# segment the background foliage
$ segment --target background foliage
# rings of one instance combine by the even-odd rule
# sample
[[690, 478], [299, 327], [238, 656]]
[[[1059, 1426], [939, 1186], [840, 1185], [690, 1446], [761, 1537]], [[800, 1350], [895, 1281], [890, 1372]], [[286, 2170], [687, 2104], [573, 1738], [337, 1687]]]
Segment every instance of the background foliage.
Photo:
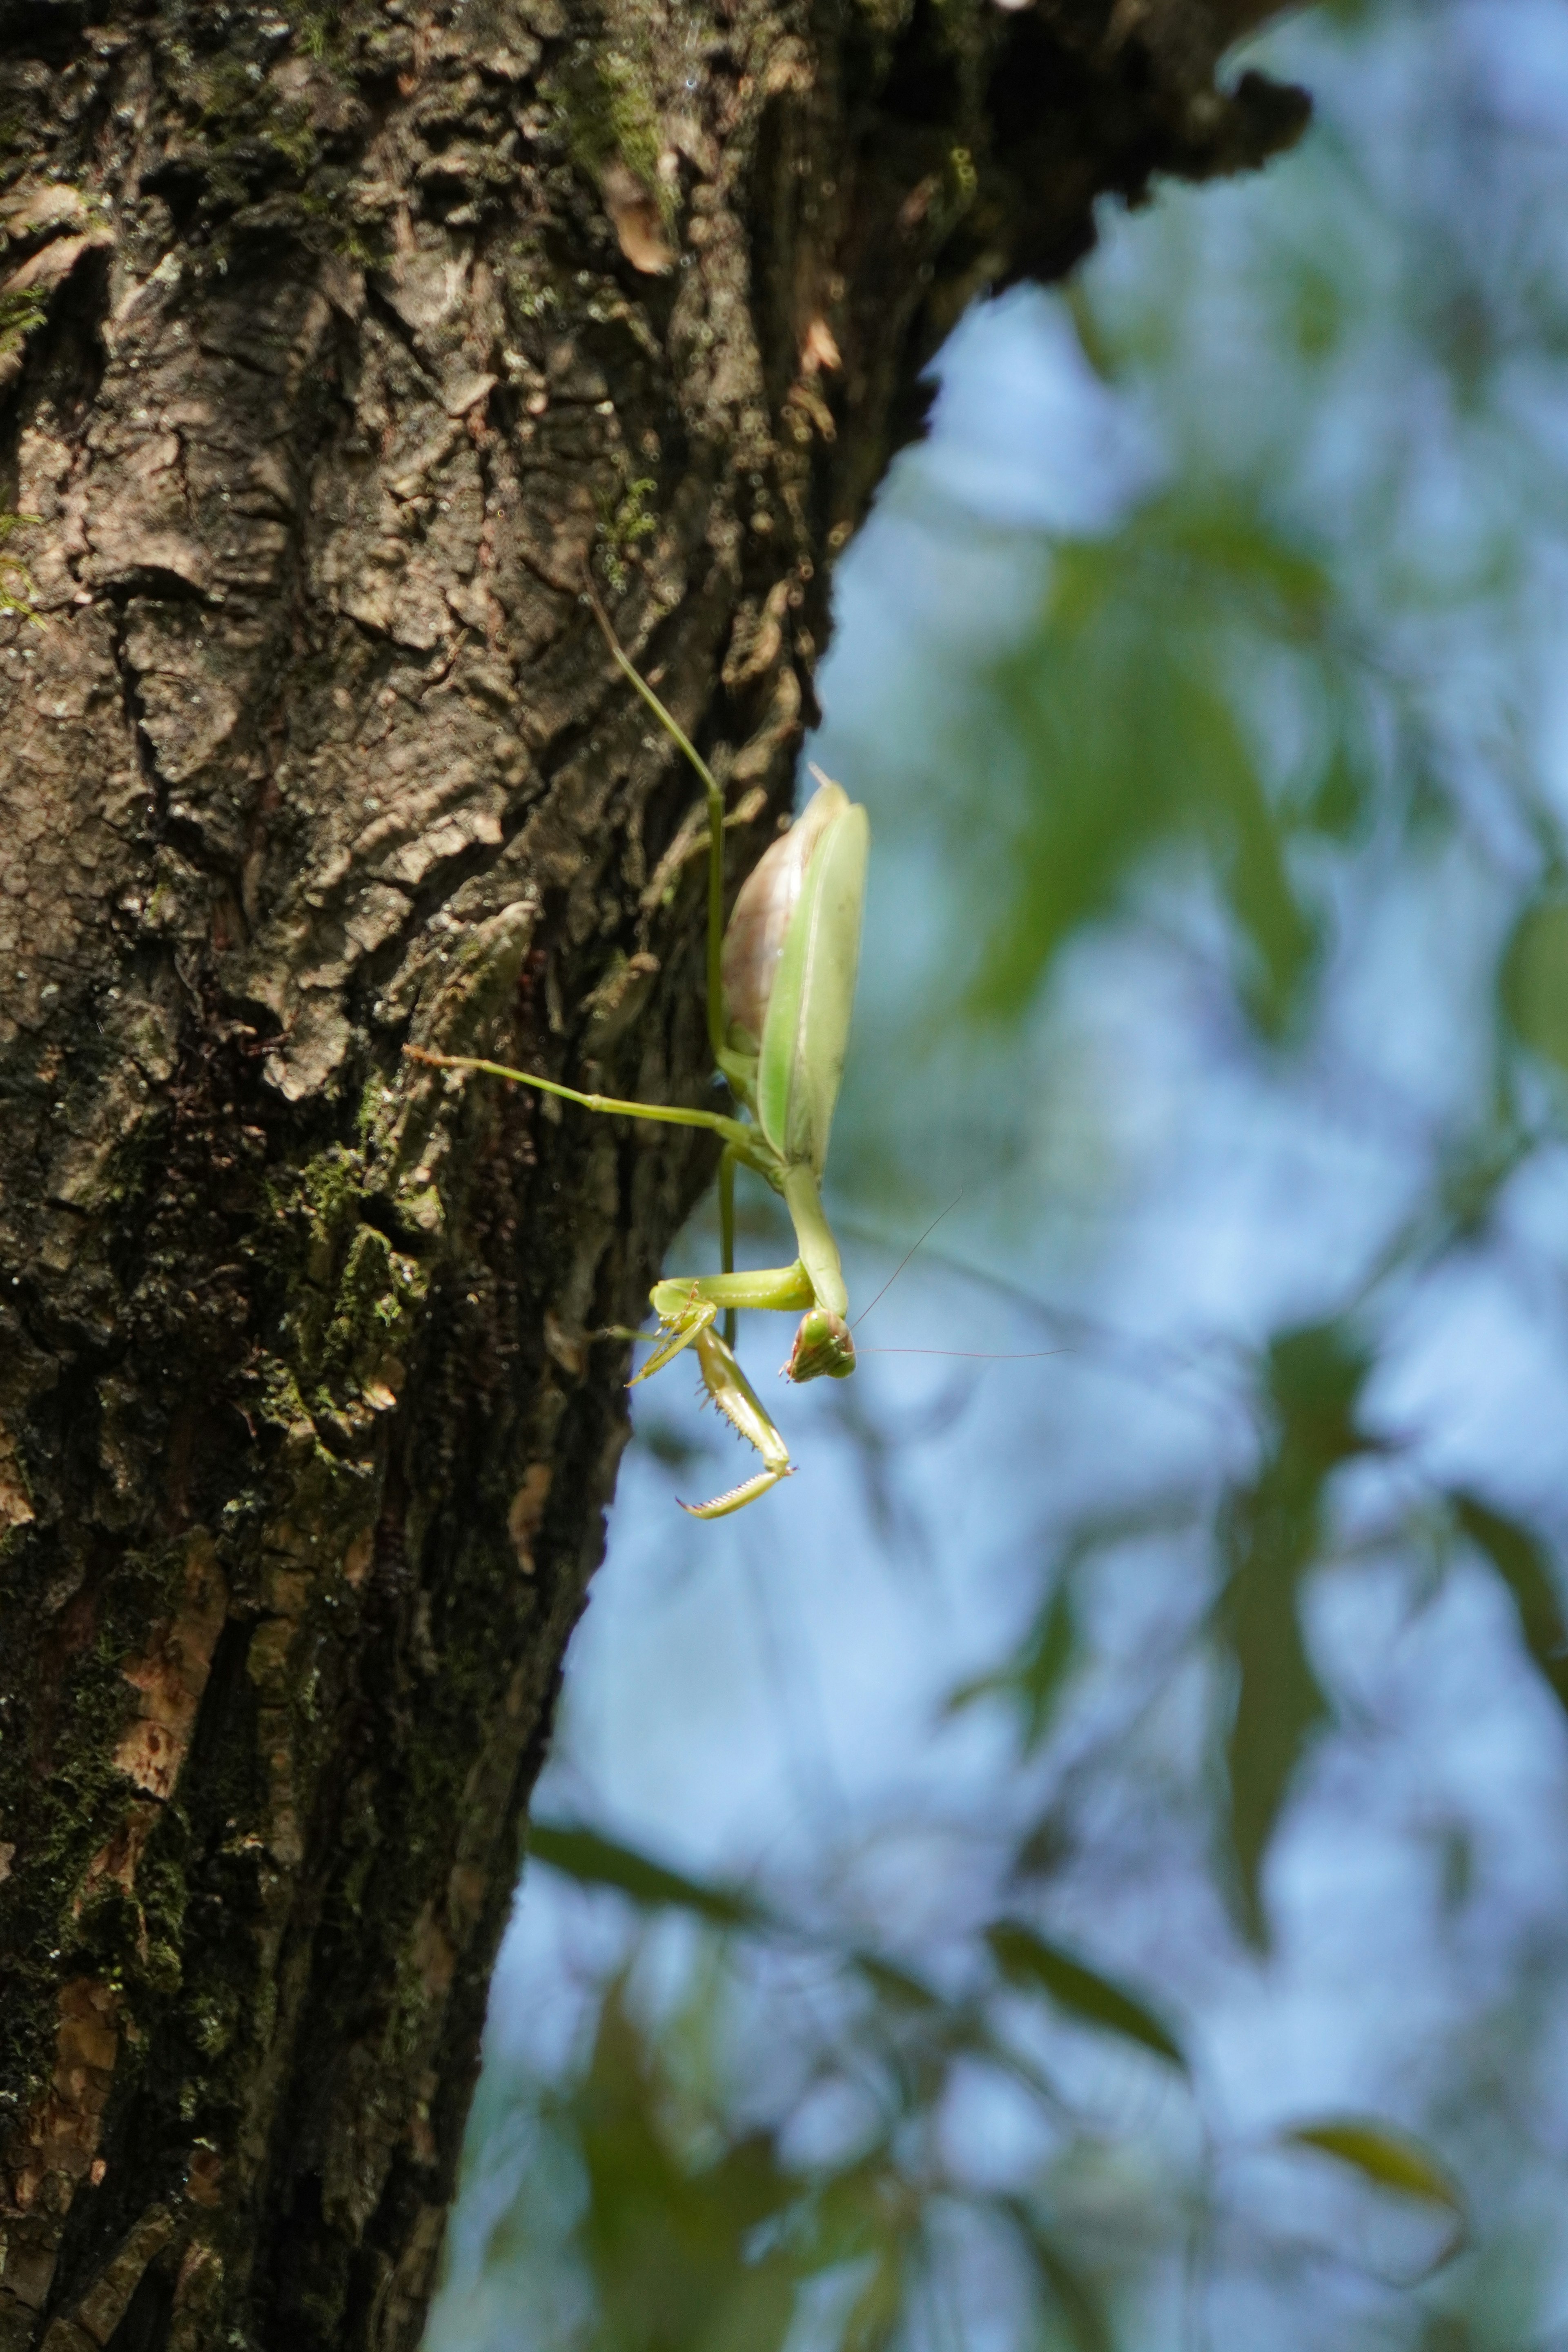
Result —
[[[867, 965], [833, 1173], [857, 1301], [870, 1300], [932, 1217], [942, 1223], [875, 1310], [856, 1383], [779, 1404], [803, 1475], [741, 1520], [694, 1529], [668, 1498], [733, 1475], [721, 1435], [657, 1388], [645, 1405], [503, 1968], [432, 2352], [534, 2344], [615, 2352], [1059, 2347], [1543, 2347], [1567, 2342], [1568, 1632], [1563, 1617], [1568, 1025], [1568, 709], [1561, 655], [1568, 591], [1568, 24], [1548, 0], [1367, 0], [1307, 13], [1263, 45], [1319, 98], [1311, 136], [1265, 177], [1119, 217], [1069, 297], [1016, 293], [973, 316], [947, 352], [931, 440], [904, 458], [846, 569], [816, 755], [870, 804], [878, 847]], [[756, 1332], [752, 1376], [771, 1373], [779, 1335]], [[748, 1246], [777, 1244], [757, 1203]], [[676, 1262], [710, 1262], [703, 1227]]]

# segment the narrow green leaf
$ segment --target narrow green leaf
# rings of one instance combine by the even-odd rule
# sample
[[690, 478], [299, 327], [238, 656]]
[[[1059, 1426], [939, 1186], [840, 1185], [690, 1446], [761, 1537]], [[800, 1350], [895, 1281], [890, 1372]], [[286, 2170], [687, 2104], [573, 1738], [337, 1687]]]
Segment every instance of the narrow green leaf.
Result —
[[1025, 1740], [1025, 1752], [1031, 1752], [1041, 1743], [1054, 1715], [1058, 1699], [1077, 1660], [1079, 1646], [1070, 1588], [1064, 1578], [1052, 1593], [1040, 1620], [1036, 1637], [1019, 1664], [1018, 1687], [1027, 1707]]
[[1501, 974], [1501, 997], [1518, 1035], [1528, 1047], [1568, 1069], [1568, 903], [1559, 881], [1550, 892], [1526, 909], [1514, 932], [1504, 957]]
[[1464, 2242], [1468, 2229], [1468, 2207], [1459, 2185], [1436, 2157], [1420, 2141], [1381, 2122], [1353, 2117], [1331, 2117], [1294, 2127], [1279, 2135], [1279, 2145], [1316, 2149], [1354, 2170], [1374, 2186], [1439, 2209], [1449, 2215], [1453, 2227], [1436, 2262], [1447, 2262]]
[[986, 1930], [986, 1939], [1003, 1978], [1018, 1989], [1043, 1990], [1072, 2014], [1138, 2042], [1185, 2071], [1188, 2063], [1179, 2042], [1166, 2025], [1131, 1992], [1017, 1921], [1001, 1920]]
[[1214, 869], [1234, 920], [1237, 986], [1248, 1010], [1265, 1034], [1279, 1034], [1297, 998], [1319, 946], [1313, 926], [1294, 894], [1285, 857], [1285, 832], [1247, 745], [1246, 733], [1221, 692], [1208, 683], [1186, 682], [1184, 731], [1192, 745], [1195, 775], [1201, 782], [1194, 815], [1208, 844]]
[[1041, 2281], [1055, 2305], [1078, 2352], [1114, 2352], [1114, 2340], [1103, 2305], [1096, 2288], [1065, 2253], [1053, 2234], [1047, 2231], [1021, 2199], [1004, 2197], [998, 2200], [1014, 2222]]
[[815, 2272], [837, 2267], [884, 2251], [918, 2228], [921, 2210], [921, 2194], [897, 2168], [886, 2141], [880, 2141], [816, 2182], [802, 2266]]
[[1370, 1353], [1342, 1318], [1287, 1328], [1276, 1334], [1270, 1344], [1267, 1372], [1269, 1399], [1279, 1430], [1279, 1454], [1281, 1461], [1323, 1473], [1368, 1448], [1371, 1441], [1358, 1429], [1356, 1416], [1372, 1362]]
[[1059, 1579], [1016, 1654], [1003, 1667], [958, 1685], [948, 1698], [946, 1711], [952, 1715], [986, 1696], [1014, 1699], [1022, 1717], [1022, 1752], [1031, 1754], [1045, 1738], [1079, 1653], [1073, 1606], [1067, 1579]]
[[1330, 1712], [1302, 1637], [1298, 1608], [1298, 1585], [1308, 1561], [1290, 1525], [1262, 1496], [1243, 1496], [1232, 1521], [1232, 1564], [1219, 1620], [1237, 1669], [1236, 1704], [1226, 1748], [1227, 1821], [1242, 1924], [1250, 1939], [1261, 1948], [1268, 1941], [1261, 1884], [1264, 1860], [1308, 1738]]
[[1311, 790], [1302, 810], [1302, 821], [1309, 828], [1342, 843], [1350, 840], [1366, 815], [1366, 755], [1361, 744], [1352, 744], [1342, 729], [1336, 736], [1331, 752], [1312, 781]]
[[[741, 1889], [692, 1878], [592, 1829], [535, 1821], [529, 1828], [529, 1856], [584, 1885], [611, 1887], [647, 1906], [668, 1906], [687, 1910], [718, 1926], [815, 1942], [815, 1937]], [[930, 1986], [904, 1968], [867, 1948], [852, 1948], [840, 1955], [882, 2000], [909, 2011], [932, 2013], [948, 2006]]]
[[1131, 1507], [1092, 1513], [1072, 1528], [1050, 1570], [1044, 1601], [1020, 1642], [1001, 1664], [958, 1685], [948, 1696], [945, 1712], [954, 1714], [985, 1697], [1011, 1699], [1022, 1717], [1022, 1748], [1028, 1755], [1045, 1739], [1082, 1652], [1075, 1595], [1075, 1579], [1082, 1564], [1121, 1546], [1186, 1531], [1209, 1507], [1179, 1488]]
[[1260, 666], [1285, 669], [1329, 722], [1314, 767], [1339, 754], [1343, 771], [1324, 807], [1365, 800], [1362, 730], [1354, 723], [1355, 682], [1334, 637], [1334, 583], [1309, 548], [1291, 544], [1258, 507], [1194, 500], [1179, 492], [1149, 499], [1110, 536], [1056, 543], [1049, 585], [1036, 631], [997, 671], [997, 722], [1026, 759], [1028, 780], [1005, 828], [1008, 846], [990, 882], [983, 951], [963, 1003], [984, 1016], [1014, 1016], [1029, 1002], [1053, 957], [1075, 929], [1125, 904], [1129, 889], [1162, 854], [1201, 846], [1228, 908], [1243, 1001], [1266, 1033], [1279, 1034], [1299, 1008], [1318, 961], [1321, 929], [1312, 902], [1299, 891], [1289, 852], [1293, 835], [1318, 828], [1313, 775], [1281, 775], [1277, 745], [1264, 745], [1247, 681]]
[[839, 2341], [839, 2352], [882, 2352], [894, 2339], [903, 2311], [905, 2294], [903, 2247], [895, 2242], [883, 2249], [845, 2319]]
[[770, 1930], [777, 1925], [766, 1907], [740, 1890], [698, 1880], [675, 1871], [632, 1848], [584, 1828], [535, 1822], [529, 1830], [529, 1856], [585, 1885], [612, 1887], [645, 1906], [668, 1906], [688, 1910], [721, 1927]]
[[731, 2140], [709, 2161], [695, 2162], [677, 2120], [679, 2103], [664, 2055], [627, 2010], [622, 1976], [605, 1990], [590, 2068], [565, 2106], [588, 2194], [579, 2238], [599, 2302], [601, 2326], [595, 2339], [626, 2352], [671, 2352], [671, 2347], [703, 2347], [705, 2352], [779, 2352], [790, 2330], [797, 2282], [794, 2264], [778, 2243], [757, 2258], [756, 2232], [784, 2216], [799, 2197], [799, 2183], [780, 2164], [776, 2141], [763, 2130]]
[[1513, 1599], [1525, 1647], [1560, 1704], [1568, 1710], [1568, 1629], [1546, 1550], [1525, 1528], [1468, 1494], [1459, 1491], [1451, 1497], [1458, 1523], [1467, 1537], [1489, 1560]]
[[1216, 1633], [1230, 1652], [1236, 1668], [1235, 1709], [1226, 1746], [1227, 1823], [1241, 1925], [1260, 1948], [1268, 1940], [1260, 1882], [1266, 1854], [1301, 1756], [1330, 1707], [1307, 1651], [1300, 1614], [1300, 1588], [1319, 1552], [1325, 1483], [1340, 1464], [1368, 1447], [1355, 1423], [1370, 1359], [1341, 1322], [1327, 1322], [1280, 1332], [1271, 1343], [1266, 1376], [1277, 1437], [1254, 1482], [1233, 1496], [1223, 1522], [1228, 1571], [1215, 1621]]
[[929, 2013], [947, 2006], [925, 1982], [900, 1967], [874, 1953], [863, 1949], [852, 1951], [848, 1957], [853, 1967], [881, 1999], [908, 2011]]

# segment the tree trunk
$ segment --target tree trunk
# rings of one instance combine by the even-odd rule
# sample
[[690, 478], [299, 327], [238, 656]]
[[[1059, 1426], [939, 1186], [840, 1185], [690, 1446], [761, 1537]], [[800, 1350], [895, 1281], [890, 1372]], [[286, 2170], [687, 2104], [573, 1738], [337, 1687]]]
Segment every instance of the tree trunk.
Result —
[[783, 813], [835, 555], [921, 406], [919, 370], [976, 287], [1067, 268], [1089, 245], [1097, 194], [1253, 163], [1295, 133], [1305, 101], [1253, 76], [1216, 96], [1214, 64], [1248, 0], [0, 0], [0, 499], [9, 516], [0, 633], [0, 2352], [415, 2346], [451, 2193], [493, 1956], [517, 1873], [525, 1808], [626, 1433], [625, 1343], [668, 1240], [710, 1172], [705, 1144], [418, 1070], [404, 1044], [485, 1052], [655, 1102], [703, 1096], [700, 848], [693, 782], [616, 674], [579, 595], [592, 557], [624, 639], [728, 781], [736, 881]]

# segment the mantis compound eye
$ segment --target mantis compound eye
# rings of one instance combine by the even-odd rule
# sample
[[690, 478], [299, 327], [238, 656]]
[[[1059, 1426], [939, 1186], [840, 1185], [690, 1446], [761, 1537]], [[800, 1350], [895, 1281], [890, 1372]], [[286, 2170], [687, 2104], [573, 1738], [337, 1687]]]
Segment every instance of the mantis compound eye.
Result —
[[854, 1372], [856, 1359], [854, 1342], [848, 1325], [841, 1317], [820, 1307], [805, 1314], [797, 1330], [785, 1372], [790, 1381], [800, 1382], [822, 1376], [842, 1379]]

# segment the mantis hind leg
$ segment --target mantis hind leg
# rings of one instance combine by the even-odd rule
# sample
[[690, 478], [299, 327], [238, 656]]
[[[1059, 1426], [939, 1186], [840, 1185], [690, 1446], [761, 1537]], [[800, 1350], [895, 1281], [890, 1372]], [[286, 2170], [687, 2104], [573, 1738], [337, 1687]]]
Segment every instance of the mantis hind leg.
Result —
[[[734, 1193], [735, 1158], [732, 1151], [726, 1149], [721, 1160], [718, 1181], [721, 1262], [722, 1272], [727, 1276], [733, 1272], [735, 1222]], [[726, 1345], [732, 1349], [736, 1337], [736, 1308], [731, 1305], [725, 1309], [722, 1337]]]

